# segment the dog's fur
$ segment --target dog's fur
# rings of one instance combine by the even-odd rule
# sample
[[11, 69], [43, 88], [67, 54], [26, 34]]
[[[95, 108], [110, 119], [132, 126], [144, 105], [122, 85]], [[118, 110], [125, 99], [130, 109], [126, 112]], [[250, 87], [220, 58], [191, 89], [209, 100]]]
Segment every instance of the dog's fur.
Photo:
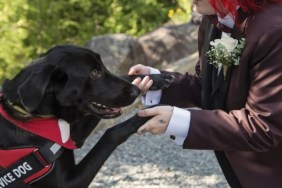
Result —
[[[132, 103], [140, 93], [139, 89], [126, 80], [134, 80], [134, 76], [126, 77], [128, 76], [118, 77], [110, 73], [104, 66], [98, 54], [84, 48], [66, 45], [67, 46], [58, 46], [51, 49], [44, 55], [27, 66], [11, 80], [6, 80], [3, 85], [3, 92], [2, 103], [5, 110], [9, 115], [18, 120], [25, 121], [47, 115], [53, 115], [58, 118], [63, 119], [70, 123], [71, 137], [75, 142], [77, 147], [81, 147], [86, 139], [97, 125], [101, 118], [105, 119], [114, 118], [122, 114], [119, 108], [132, 104]], [[131, 134], [135, 133], [140, 126], [149, 119], [136, 116], [136, 115], [126, 121], [108, 129], [99, 141], [81, 161], [79, 164], [75, 164], [74, 155], [72, 150], [65, 149], [63, 153], [56, 161], [53, 170], [43, 178], [31, 184], [33, 187], [44, 188], [87, 188], [105, 161], [115, 148], [126, 140]], [[0, 149], [16, 148], [33, 146], [34, 147], [40, 147], [46, 143], [46, 139], [25, 131], [17, 127], [10, 127], [0, 122]], [[170, 84], [172, 77], [165, 77], [155, 76], [152, 78], [155, 82], [154, 89], [166, 87]], [[25, 109], [29, 114], [24, 114], [14, 109], [15, 105]], [[97, 106], [97, 104], [105, 105], [106, 107]]]

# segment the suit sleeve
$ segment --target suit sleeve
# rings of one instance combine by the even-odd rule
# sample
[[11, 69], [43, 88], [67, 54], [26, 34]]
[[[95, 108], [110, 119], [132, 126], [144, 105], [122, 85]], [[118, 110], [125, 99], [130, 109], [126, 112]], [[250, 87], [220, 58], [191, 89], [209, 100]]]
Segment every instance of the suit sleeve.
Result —
[[260, 32], [263, 33], [255, 38], [259, 39], [253, 44], [248, 46], [248, 39], [246, 43], [245, 51], [252, 51], [250, 56], [249, 65], [249, 80], [245, 80], [249, 83], [249, 89], [247, 99], [244, 107], [238, 110], [233, 110], [226, 112], [219, 110], [205, 110], [195, 111], [191, 110], [191, 120], [189, 132], [183, 146], [184, 148], [199, 149], [207, 149], [231, 151], [253, 151], [262, 152], [270, 150], [281, 143], [282, 135], [282, 34], [282, 25], [276, 24], [272, 28], [268, 28], [265, 32]]

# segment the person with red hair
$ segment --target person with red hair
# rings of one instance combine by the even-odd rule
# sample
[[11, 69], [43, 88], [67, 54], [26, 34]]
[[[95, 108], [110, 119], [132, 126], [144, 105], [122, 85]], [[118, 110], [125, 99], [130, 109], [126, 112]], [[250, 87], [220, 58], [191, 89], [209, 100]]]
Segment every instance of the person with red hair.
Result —
[[[267, 187], [276, 188], [282, 187], [282, 80], [282, 5], [281, 0], [193, 0], [196, 10], [204, 15], [200, 25], [198, 38], [199, 60], [195, 68], [196, 73], [192, 75], [188, 73], [184, 74], [161, 71], [165, 73], [174, 74], [175, 78], [171, 86], [159, 91], [147, 91], [152, 83], [148, 76], [142, 80], [138, 78], [132, 82], [141, 89], [143, 94], [142, 100], [145, 105], [164, 104], [159, 106], [145, 109], [138, 112], [139, 116], [153, 117], [140, 127], [138, 134], [149, 132], [153, 134], [164, 134], [169, 136], [185, 149], [193, 149], [214, 150], [217, 158], [229, 185], [235, 188], [245, 187], [250, 188], [263, 188]], [[130, 68], [129, 74], [145, 74], [160, 73], [157, 69], [138, 64]]]

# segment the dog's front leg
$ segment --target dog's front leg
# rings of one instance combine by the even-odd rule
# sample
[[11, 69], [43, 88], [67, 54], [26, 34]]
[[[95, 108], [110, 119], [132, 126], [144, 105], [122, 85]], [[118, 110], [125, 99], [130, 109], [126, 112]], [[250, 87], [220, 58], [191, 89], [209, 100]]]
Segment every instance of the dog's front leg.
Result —
[[79, 164], [76, 165], [74, 170], [69, 173], [66, 178], [69, 180], [64, 183], [68, 184], [63, 187], [70, 188], [87, 188], [99, 170], [110, 155], [116, 148], [118, 146], [122, 143], [127, 140], [129, 136], [136, 132], [140, 126], [144, 124], [150, 118], [146, 117], [140, 117], [136, 115], [126, 121], [115, 126], [107, 130], [98, 142], [82, 160]]

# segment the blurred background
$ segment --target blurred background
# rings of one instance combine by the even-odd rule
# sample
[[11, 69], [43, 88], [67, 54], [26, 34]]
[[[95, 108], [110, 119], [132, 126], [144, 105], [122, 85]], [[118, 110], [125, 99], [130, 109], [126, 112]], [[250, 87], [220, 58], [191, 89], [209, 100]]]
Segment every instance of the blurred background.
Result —
[[[93, 37], [114, 34], [123, 34], [123, 36], [118, 36], [112, 40], [118, 41], [131, 39], [130, 43], [134, 42], [132, 40], [145, 35], [149, 32], [165, 25], [177, 25], [189, 22], [192, 16], [191, 7], [191, 0], [136, 0], [132, 1], [124, 0], [65, 0], [60, 1], [54, 0], [15, 0], [11, 1], [5, 0], [0, 0], [0, 44], [1, 48], [0, 53], [0, 83], [6, 78], [10, 78], [21, 68], [27, 63], [36, 58], [50, 48], [56, 45], [63, 44], [72, 44], [82, 46], [86, 46]], [[129, 55], [121, 50], [117, 52], [110, 51], [109, 55], [115, 54], [120, 57], [114, 60], [116, 64], [121, 63], [122, 56]], [[107, 60], [107, 56], [104, 52], [101, 55]], [[100, 45], [104, 41], [99, 40]]]

